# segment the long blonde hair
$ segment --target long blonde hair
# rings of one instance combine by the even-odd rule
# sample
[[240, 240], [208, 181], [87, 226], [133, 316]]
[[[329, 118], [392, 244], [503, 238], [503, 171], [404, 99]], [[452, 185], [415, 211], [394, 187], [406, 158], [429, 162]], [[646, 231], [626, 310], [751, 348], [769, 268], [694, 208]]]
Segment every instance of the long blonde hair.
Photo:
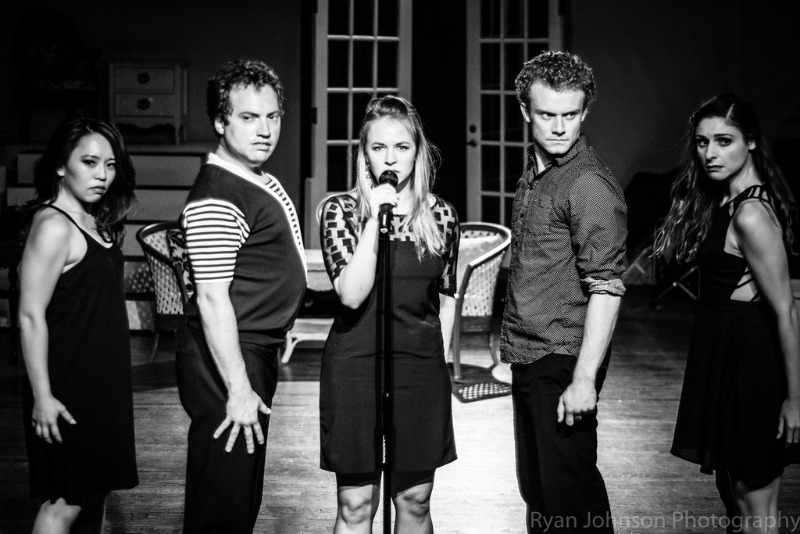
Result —
[[431, 184], [434, 180], [439, 161], [439, 151], [426, 139], [419, 115], [415, 107], [406, 99], [392, 95], [373, 98], [368, 104], [359, 135], [359, 143], [356, 151], [355, 186], [352, 192], [356, 198], [360, 221], [366, 221], [370, 216], [369, 196], [373, 181], [371, 170], [368, 170], [366, 152], [369, 129], [376, 120], [386, 117], [390, 117], [403, 123], [410, 133], [416, 148], [416, 156], [410, 182], [412, 198], [412, 210], [400, 225], [405, 228], [409, 228], [417, 238], [415, 244], [418, 258], [422, 258], [426, 252], [439, 256], [444, 252], [446, 245], [437, 225], [429, 204]]

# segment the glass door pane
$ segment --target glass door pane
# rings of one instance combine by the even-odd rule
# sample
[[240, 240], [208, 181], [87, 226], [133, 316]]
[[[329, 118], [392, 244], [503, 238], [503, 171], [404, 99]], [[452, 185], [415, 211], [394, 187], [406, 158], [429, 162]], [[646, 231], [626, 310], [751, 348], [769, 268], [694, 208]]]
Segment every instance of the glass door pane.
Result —
[[467, 128], [468, 175], [467, 216], [469, 220], [493, 222], [510, 226], [511, 206], [518, 179], [526, 162], [526, 147], [530, 142], [528, 129], [522, 119], [514, 88], [514, 79], [525, 61], [545, 49], [561, 49], [560, 17], [557, 12], [557, 0], [468, 0], [467, 20], [468, 123]]
[[328, 192], [349, 190], [354, 186], [354, 150], [366, 105], [373, 96], [395, 94], [410, 98], [411, 78], [411, 16], [412, 0], [318, 0], [315, 21], [316, 48], [314, 54], [316, 68], [314, 72], [314, 115], [312, 176], [306, 181], [304, 238], [309, 246], [315, 246], [319, 243], [315, 215], [317, 205]]

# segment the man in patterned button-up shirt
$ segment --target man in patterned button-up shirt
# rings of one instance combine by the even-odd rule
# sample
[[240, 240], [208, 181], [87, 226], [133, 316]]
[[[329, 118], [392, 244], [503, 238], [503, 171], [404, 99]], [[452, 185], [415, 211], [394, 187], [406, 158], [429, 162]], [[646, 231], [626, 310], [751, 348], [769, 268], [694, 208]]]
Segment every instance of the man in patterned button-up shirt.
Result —
[[563, 52], [544, 52], [526, 64], [515, 81], [523, 119], [530, 124], [534, 144], [529, 147], [529, 163], [517, 186], [512, 218], [512, 251], [501, 337], [502, 360], [511, 364], [519, 489], [528, 507], [526, 522], [530, 532], [613, 532], [607, 491], [597, 465], [597, 396], [603, 382], [608, 361], [608, 351], [624, 289], [621, 278], [625, 266], [626, 210], [622, 189], [579, 131], [596, 89], [591, 69], [577, 56]]

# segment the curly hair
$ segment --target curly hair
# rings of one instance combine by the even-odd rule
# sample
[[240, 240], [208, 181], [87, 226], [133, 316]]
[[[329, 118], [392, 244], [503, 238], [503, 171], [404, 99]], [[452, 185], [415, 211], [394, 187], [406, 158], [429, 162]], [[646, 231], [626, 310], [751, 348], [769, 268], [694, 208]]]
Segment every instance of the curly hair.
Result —
[[726, 193], [726, 184], [713, 181], [708, 177], [697, 150], [695, 136], [698, 125], [703, 119], [717, 117], [741, 131], [745, 141], [755, 143], [755, 148], [750, 151], [755, 170], [770, 196], [772, 205], [782, 229], [784, 243], [790, 252], [794, 252], [795, 238], [792, 228], [795, 199], [763, 136], [756, 113], [751, 105], [730, 92], [712, 97], [703, 103], [690, 117], [684, 148], [681, 169], [671, 188], [671, 207], [656, 236], [654, 254], [661, 256], [673, 255], [679, 263], [692, 262], [695, 258], [699, 247], [706, 236], [712, 220]]
[[96, 218], [98, 233], [106, 240], [120, 245], [124, 236], [124, 226], [127, 215], [135, 205], [135, 172], [131, 159], [126, 150], [123, 139], [119, 131], [113, 124], [98, 118], [79, 116], [72, 116], [65, 119], [54, 131], [42, 156], [37, 160], [34, 170], [34, 184], [36, 192], [34, 199], [25, 206], [24, 211], [31, 213], [37, 210], [44, 204], [54, 202], [60, 190], [60, 178], [57, 172], [59, 168], [64, 167], [82, 138], [91, 134], [100, 134], [110, 143], [115, 159], [115, 176], [108, 190], [99, 201], [92, 205], [92, 215]]
[[207, 83], [207, 114], [212, 125], [218, 119], [226, 125], [232, 110], [230, 95], [231, 91], [235, 89], [251, 87], [258, 89], [268, 86], [274, 90], [277, 96], [280, 113], [284, 114], [284, 90], [279, 78], [274, 69], [263, 61], [248, 59], [238, 59], [225, 64]]
[[591, 102], [595, 100], [596, 86], [592, 69], [577, 55], [562, 51], [544, 51], [524, 64], [523, 68], [515, 79], [516, 95], [519, 103], [527, 107], [529, 103], [530, 88], [536, 82], [540, 82], [557, 91], [574, 90], [582, 90], [585, 96], [583, 109], [587, 110]]

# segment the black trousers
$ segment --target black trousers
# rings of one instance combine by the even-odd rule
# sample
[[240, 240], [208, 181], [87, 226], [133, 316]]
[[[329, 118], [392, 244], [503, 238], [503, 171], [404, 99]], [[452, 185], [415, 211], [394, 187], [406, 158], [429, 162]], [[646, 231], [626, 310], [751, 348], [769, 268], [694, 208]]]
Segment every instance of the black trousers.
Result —
[[[512, 383], [518, 480], [521, 494], [528, 507], [527, 527], [529, 533], [558, 533], [585, 532], [613, 534], [613, 530], [609, 502], [603, 478], [597, 467], [597, 424], [596, 413], [583, 415], [582, 420], [571, 427], [557, 421], [558, 399], [571, 382], [574, 368], [577, 360], [575, 356], [553, 353], [530, 364], [515, 364], [511, 366], [513, 379]], [[598, 372], [596, 387], [598, 394], [605, 378], [605, 369]]]
[[[212, 435], [226, 417], [227, 391], [207, 346], [201, 330], [189, 327], [180, 342], [176, 357], [177, 381], [181, 402], [191, 420], [189, 431], [183, 533], [188, 534], [249, 534], [253, 532], [262, 500], [266, 447], [255, 442], [255, 453], [247, 454], [243, 430], [239, 435], [231, 453], [224, 450], [229, 434], [227, 429], [216, 441]], [[267, 405], [271, 407], [278, 380], [277, 348], [242, 343], [241, 348], [251, 386]], [[266, 439], [270, 416], [261, 414], [259, 418]]]

